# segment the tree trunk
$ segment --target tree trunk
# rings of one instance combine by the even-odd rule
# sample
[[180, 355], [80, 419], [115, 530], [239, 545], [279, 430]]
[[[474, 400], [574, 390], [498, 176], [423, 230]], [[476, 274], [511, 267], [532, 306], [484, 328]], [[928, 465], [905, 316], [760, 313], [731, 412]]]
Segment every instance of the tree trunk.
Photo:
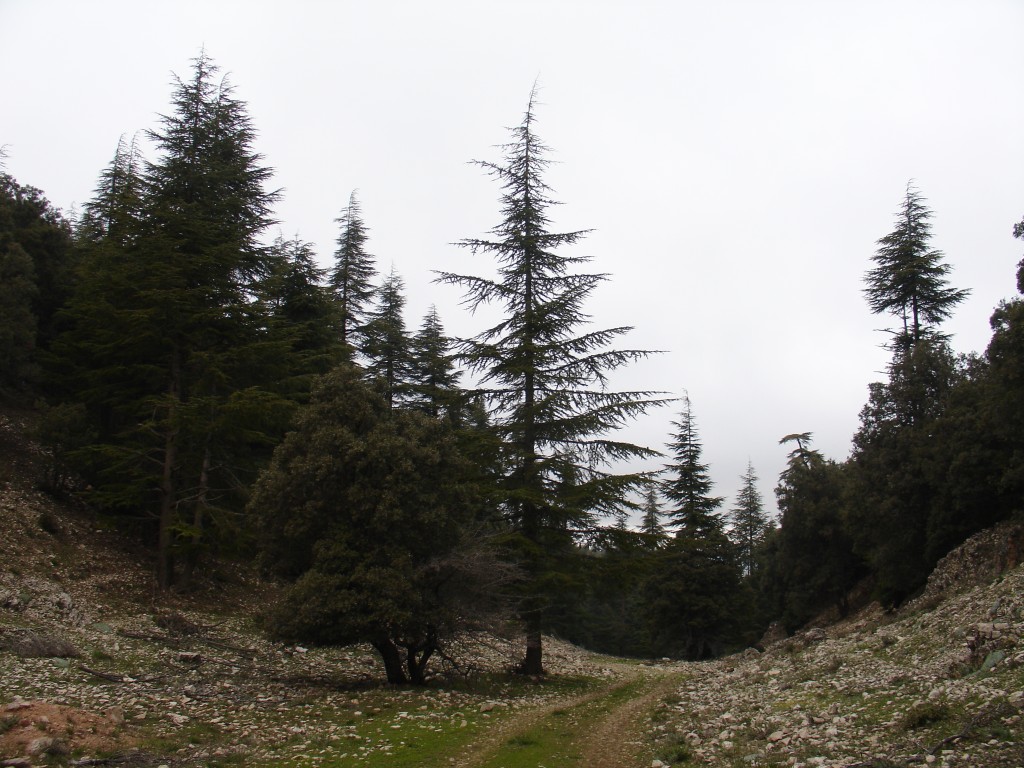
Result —
[[530, 675], [544, 675], [541, 622], [540, 609], [534, 609], [525, 614], [526, 628], [526, 644], [525, 655], [518, 669], [521, 674]]
[[411, 647], [407, 649], [407, 667], [411, 683], [415, 685], [424, 685], [426, 681], [425, 678], [425, 672], [429, 661], [436, 647], [433, 642], [428, 642], [418, 647]]
[[175, 515], [174, 465], [176, 461], [177, 449], [177, 438], [175, 430], [169, 428], [165, 436], [164, 458], [160, 489], [160, 509], [157, 556], [157, 575], [159, 588], [166, 591], [173, 583], [173, 569], [172, 532]]
[[393, 641], [389, 639], [385, 639], [372, 642], [375, 648], [381, 655], [385, 668], [386, 675], [388, 683], [398, 685], [404, 685], [408, 683], [403, 667], [401, 656], [397, 647]]
[[164, 433], [163, 463], [160, 486], [160, 504], [157, 559], [157, 575], [159, 589], [168, 590], [174, 582], [173, 543], [172, 532], [176, 515], [176, 470], [178, 446], [177, 412], [180, 396], [180, 364], [177, 349], [172, 355], [168, 397], [166, 423]]
[[211, 452], [208, 443], [204, 450], [199, 482], [199, 487], [193, 515], [193, 523], [190, 542], [185, 554], [185, 559], [181, 581], [181, 586], [187, 589], [191, 586], [196, 566], [199, 559], [199, 551], [202, 544], [204, 521], [208, 502], [209, 482], [209, 476], [211, 464]]

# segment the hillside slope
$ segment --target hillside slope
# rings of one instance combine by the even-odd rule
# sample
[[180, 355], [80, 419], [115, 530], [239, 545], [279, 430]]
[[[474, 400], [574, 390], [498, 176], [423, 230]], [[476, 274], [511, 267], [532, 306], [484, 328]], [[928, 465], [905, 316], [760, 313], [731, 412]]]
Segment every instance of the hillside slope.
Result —
[[[562, 714], [574, 701], [616, 701], [599, 722], [573, 717], [567, 738], [578, 750], [542, 760], [545, 766], [607, 765], [816, 766], [1024, 766], [1021, 720], [1024, 690], [1024, 526], [1008, 524], [978, 535], [940, 562], [924, 595], [894, 614], [872, 607], [844, 621], [714, 662], [661, 664], [657, 668], [596, 656], [550, 640], [550, 680], [510, 680], [499, 674], [515, 661], [519, 645], [479, 637], [459, 648], [451, 676], [422, 691], [381, 687], [379, 662], [370, 648], [306, 649], [268, 642], [255, 617], [274, 592], [246, 568], [221, 564], [199, 590], [183, 596], [157, 593], [147, 552], [102, 526], [86, 509], [56, 502], [32, 486], [41, 456], [24, 436], [31, 414], [0, 410], [0, 746], [0, 765], [62, 764], [159, 766], [276, 765], [487, 765], [489, 750], [530, 741], [516, 734], [528, 723], [568, 722]], [[636, 700], [614, 697], [638, 679]]]
[[383, 687], [379, 657], [368, 645], [337, 649], [307, 649], [267, 641], [258, 627], [259, 611], [273, 598], [274, 587], [260, 581], [251, 568], [221, 563], [189, 594], [159, 593], [156, 588], [150, 553], [102, 525], [86, 508], [56, 501], [33, 487], [43, 457], [26, 437], [32, 414], [0, 408], [0, 642], [0, 766], [53, 764], [161, 766], [376, 764], [406, 742], [405, 731], [441, 732], [446, 740], [438, 746], [460, 755], [498, 721], [569, 699], [605, 680], [621, 676], [591, 655], [550, 639], [546, 658], [553, 682], [507, 681], [502, 673], [515, 662], [522, 645], [489, 637], [468, 638], [436, 667], [451, 676], [425, 691]]
[[1006, 524], [975, 536], [939, 563], [924, 594], [897, 612], [885, 613], [874, 605], [843, 622], [822, 628], [813, 628], [771, 646], [708, 663], [691, 665], [684, 684], [663, 701], [648, 724], [648, 738], [658, 743], [665, 763], [725, 766], [789, 765], [795, 768], [818, 766], [870, 766], [877, 768], [928, 765], [1020, 768], [1024, 763], [1024, 734], [1021, 727], [1024, 685], [1024, 569], [1019, 566], [1024, 525]]

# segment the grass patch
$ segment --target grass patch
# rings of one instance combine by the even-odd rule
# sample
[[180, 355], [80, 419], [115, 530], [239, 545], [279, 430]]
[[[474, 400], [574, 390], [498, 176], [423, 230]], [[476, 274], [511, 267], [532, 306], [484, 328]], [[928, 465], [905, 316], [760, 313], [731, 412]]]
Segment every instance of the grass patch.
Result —
[[19, 721], [18, 716], [5, 716], [0, 718], [0, 735], [1, 735], [12, 729]]
[[900, 727], [909, 731], [924, 728], [947, 721], [952, 717], [953, 713], [949, 706], [943, 703], [929, 701], [917, 705], [908, 710], [899, 721]]
[[683, 764], [689, 762], [693, 756], [692, 748], [681, 734], [672, 734], [657, 745], [657, 754], [660, 760], [671, 765]]
[[[245, 764], [265, 768], [276, 766], [292, 768], [309, 765], [309, 756], [316, 754], [319, 766], [331, 768], [361, 764], [405, 768], [449, 765], [449, 759], [463, 754], [488, 731], [509, 718], [516, 718], [516, 709], [500, 705], [486, 713], [479, 710], [482, 703], [492, 701], [507, 703], [538, 697], [576, 696], [601, 687], [601, 679], [584, 677], [552, 677], [539, 680], [498, 674], [473, 677], [438, 688], [383, 688], [363, 690], [341, 701], [316, 701], [301, 705], [296, 702], [264, 724], [267, 730], [284, 728], [300, 722], [307, 725], [301, 733], [294, 733], [273, 746], [273, 756], [260, 757], [263, 747], [251, 749]], [[501, 749], [521, 754], [542, 754], [549, 744], [535, 743], [532, 732], [514, 735]], [[554, 722], [561, 718], [563, 731], [571, 727], [566, 720], [571, 711], [566, 710], [552, 716]]]
[[497, 751], [481, 764], [483, 768], [567, 768], [577, 768], [582, 758], [580, 735], [586, 733], [590, 725], [630, 699], [642, 694], [643, 680], [635, 680], [610, 690], [607, 694], [576, 705], [555, 710], [529, 728], [519, 732], [507, 740]]
[[517, 749], [519, 749], [537, 746], [541, 743], [536, 737], [528, 735], [518, 735], [513, 737], [506, 742], [507, 746]]

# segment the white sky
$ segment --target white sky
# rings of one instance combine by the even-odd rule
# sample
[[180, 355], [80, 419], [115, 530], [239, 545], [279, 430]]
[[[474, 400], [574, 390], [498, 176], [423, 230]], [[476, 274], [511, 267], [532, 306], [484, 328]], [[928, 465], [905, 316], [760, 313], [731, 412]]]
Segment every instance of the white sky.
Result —
[[[988, 316], [1000, 300], [1014, 295], [1014, 270], [1024, 248], [1010, 233], [1024, 213], [1023, 1], [1017, 0], [717, 0], [378, 1], [114, 2], [103, 0], [0, 0], [0, 145], [7, 146], [6, 170], [66, 210], [87, 201], [120, 136], [155, 127], [158, 113], [170, 111], [173, 72], [187, 79], [191, 60], [203, 46], [248, 105], [264, 156], [285, 196], [277, 211], [281, 234], [313, 242], [325, 265], [333, 254], [337, 215], [356, 188], [381, 272], [394, 266], [406, 281], [410, 331], [435, 303], [450, 335], [473, 335], [484, 323], [463, 310], [457, 288], [431, 285], [432, 270], [487, 274], [491, 266], [450, 244], [484, 234], [499, 221], [498, 187], [468, 160], [497, 160], [509, 126], [518, 125], [534, 80], [540, 83], [539, 135], [554, 151], [550, 182], [563, 205], [555, 211], [557, 229], [594, 228], [577, 252], [593, 255], [592, 270], [612, 274], [590, 303], [595, 326], [634, 325], [620, 345], [667, 351], [622, 373], [615, 386], [689, 393], [717, 492], [731, 508], [749, 457], [754, 463], [768, 510], [787, 450], [776, 443], [786, 433], [813, 431], [817, 448], [836, 460], [846, 458], [868, 388], [885, 366], [883, 319], [869, 314], [861, 290], [878, 239], [891, 231], [908, 180], [913, 178], [933, 212], [933, 243], [953, 266], [952, 285], [974, 291], [946, 327], [959, 351], [982, 351], [989, 338]], [[623, 436], [662, 449], [677, 412], [668, 408], [639, 421]]]

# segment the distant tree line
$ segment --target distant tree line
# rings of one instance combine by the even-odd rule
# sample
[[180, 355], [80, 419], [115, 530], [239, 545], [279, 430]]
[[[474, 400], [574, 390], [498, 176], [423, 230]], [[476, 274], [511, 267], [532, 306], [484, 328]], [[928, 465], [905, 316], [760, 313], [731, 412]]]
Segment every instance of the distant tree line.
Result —
[[[880, 239], [865, 279], [865, 295], [874, 313], [890, 315], [897, 323], [890, 332], [887, 380], [871, 384], [850, 457], [841, 462], [828, 460], [810, 446], [810, 434], [790, 436], [796, 444], [777, 489], [781, 525], [764, 543], [759, 588], [775, 614], [792, 630], [826, 609], [846, 614], [856, 585], [859, 593], [894, 607], [921, 589], [937, 560], [972, 534], [1024, 511], [1024, 302], [1020, 297], [999, 304], [991, 318], [993, 336], [984, 354], [955, 355], [941, 326], [968, 292], [950, 287], [942, 254], [931, 246], [931, 213], [913, 184], [908, 185], [892, 232]], [[1024, 293], [1024, 259], [1017, 270], [1017, 290]], [[1024, 237], [1024, 222], [1013, 227], [1015, 237]]]
[[[752, 464], [730, 509], [714, 491], [692, 402], [651, 390], [616, 392], [607, 387], [610, 373], [651, 353], [611, 346], [629, 327], [592, 330], [583, 305], [607, 276], [575, 271], [588, 260], [571, 252], [586, 231], [556, 232], [548, 216], [555, 199], [544, 180], [549, 151], [538, 138], [533, 97], [498, 161], [478, 163], [500, 186], [500, 220], [488, 236], [460, 242], [495, 265], [494, 278], [438, 272], [437, 282], [462, 287], [468, 307], [494, 306], [501, 318], [470, 339], [449, 338], [435, 307], [410, 332], [401, 275], [379, 273], [356, 192], [342, 206], [332, 266], [321, 269], [312, 246], [299, 239], [267, 241], [276, 199], [244, 105], [203, 54], [187, 79], [175, 81], [170, 112], [148, 136], [157, 157], [145, 159], [134, 141], [122, 139], [82, 213], [70, 222], [36, 190], [0, 173], [0, 392], [6, 400], [39, 403], [39, 435], [52, 454], [43, 485], [53, 493], [73, 493], [153, 550], [155, 582], [163, 589], [188, 589], [213, 557], [256, 556], [263, 570], [285, 584], [282, 600], [267, 610], [268, 630], [282, 639], [330, 644], [369, 642], [380, 652], [390, 682], [421, 682], [454, 635], [514, 618], [526, 637], [520, 672], [543, 673], [543, 634], [554, 633], [597, 650], [626, 655], [709, 658], [753, 643], [770, 620], [780, 619], [792, 630], [826, 610], [848, 611], [855, 586], [892, 605], [919, 590], [935, 561], [975, 531], [1020, 512], [1024, 479], [1024, 301], [1005, 302], [992, 315], [993, 339], [984, 355], [955, 356], [940, 326], [967, 293], [950, 287], [942, 254], [930, 247], [930, 214], [917, 190], [908, 185], [894, 231], [880, 240], [864, 285], [870, 308], [895, 319], [887, 381], [871, 385], [851, 457], [840, 463], [820, 455], [807, 432], [782, 438], [792, 449], [777, 486], [778, 525], [764, 507]], [[646, 410], [679, 406], [663, 453], [615, 439], [615, 431]], [[662, 463], [650, 471], [619, 472], [624, 463]]]

